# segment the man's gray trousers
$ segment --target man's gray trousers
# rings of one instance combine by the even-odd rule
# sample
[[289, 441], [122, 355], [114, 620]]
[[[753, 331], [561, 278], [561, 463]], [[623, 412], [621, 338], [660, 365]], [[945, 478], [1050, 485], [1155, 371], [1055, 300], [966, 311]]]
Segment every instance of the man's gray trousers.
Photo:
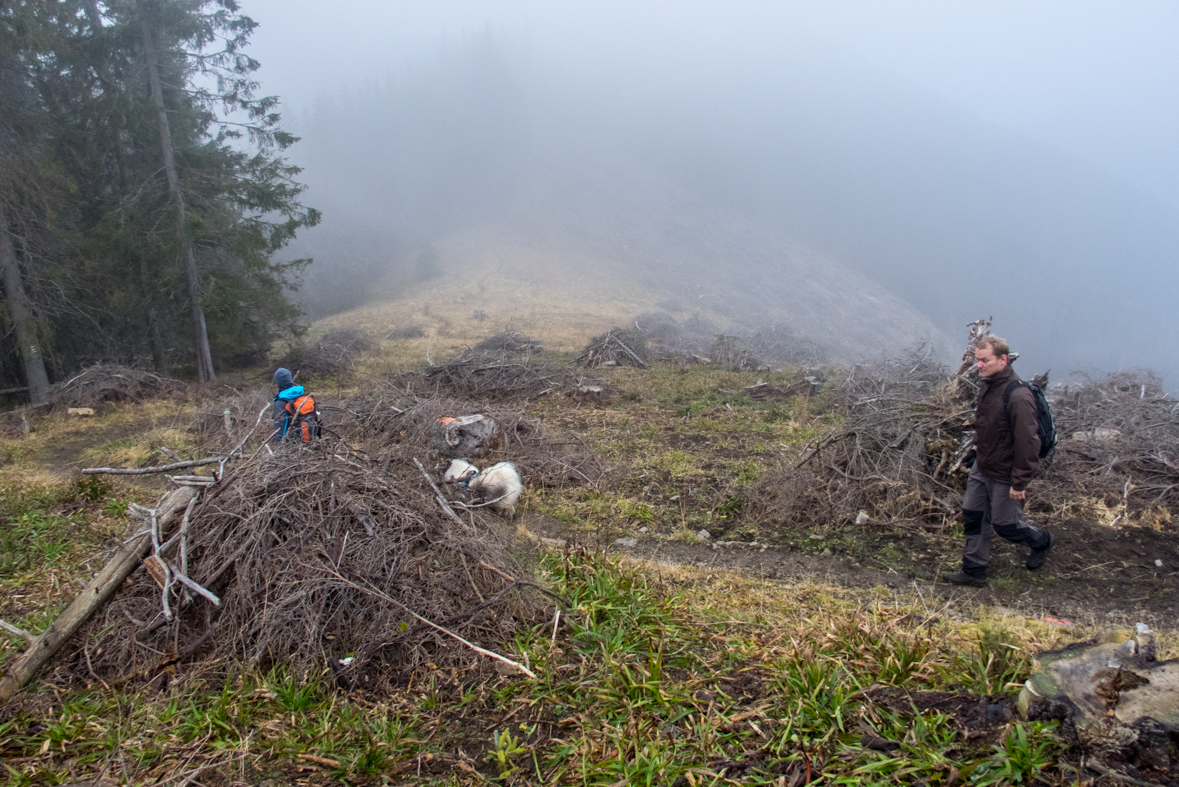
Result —
[[978, 578], [985, 578], [994, 533], [1013, 543], [1026, 545], [1032, 549], [1043, 549], [1051, 543], [1048, 534], [1023, 520], [1024, 501], [1011, 499], [1009, 495], [1010, 485], [990, 479], [974, 468], [969, 475], [963, 503], [964, 533], [966, 540], [966, 551], [961, 565], [965, 573]]

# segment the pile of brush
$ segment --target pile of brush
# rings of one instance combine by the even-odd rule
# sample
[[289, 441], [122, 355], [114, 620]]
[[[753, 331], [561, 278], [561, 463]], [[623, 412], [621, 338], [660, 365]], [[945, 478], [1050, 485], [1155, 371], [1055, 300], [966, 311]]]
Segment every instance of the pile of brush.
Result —
[[663, 360], [674, 360], [682, 362], [699, 362], [707, 360], [714, 341], [721, 331], [714, 323], [697, 315], [681, 322], [666, 313], [646, 313], [638, 316], [634, 321], [635, 328], [647, 339], [649, 358]]
[[745, 371], [751, 371], [766, 368], [745, 340], [741, 337], [729, 335], [719, 335], [715, 339], [709, 351], [709, 361], [719, 366]]
[[647, 351], [646, 337], [639, 331], [615, 327], [605, 333], [592, 338], [575, 361], [576, 365], [583, 368], [626, 366], [648, 368], [645, 359]]
[[354, 372], [359, 361], [377, 351], [378, 346], [365, 331], [353, 329], [340, 329], [328, 333], [303, 353], [293, 353], [278, 363], [299, 373], [301, 380], [346, 376]]
[[768, 363], [812, 366], [827, 360], [827, 350], [816, 342], [798, 334], [788, 325], [779, 323], [757, 329], [748, 339], [751, 351]]
[[384, 471], [340, 442], [324, 440], [309, 447], [290, 444], [232, 461], [219, 480], [209, 482], [176, 531], [154, 534], [157, 570], [136, 572], [84, 633], [79, 659], [93, 675], [164, 681], [185, 660], [266, 666], [281, 663], [299, 670], [333, 669], [342, 685], [354, 686], [396, 680], [423, 666], [465, 667], [502, 648], [520, 626], [537, 622], [549, 603], [540, 589], [527, 580], [528, 571], [511, 557], [512, 533], [494, 517], [457, 517], [418, 466], [400, 466]]
[[1160, 380], [1150, 372], [1123, 372], [1100, 378], [1083, 378], [1054, 392], [1054, 409], [1059, 437], [1057, 449], [1041, 476], [1043, 481], [1035, 496], [1044, 504], [1065, 513], [1086, 514], [1086, 509], [1100, 508], [1116, 522], [1175, 530], [1171, 512], [1179, 506], [1179, 402], [1162, 389]]
[[[766, 474], [742, 496], [743, 511], [763, 525], [783, 524], [812, 528], [866, 521], [943, 528], [958, 517], [967, 470], [964, 465], [973, 437], [973, 416], [979, 381], [971, 360], [976, 343], [989, 332], [989, 320], [971, 324], [970, 342], [961, 366], [954, 374], [934, 360], [927, 347], [918, 348], [899, 358], [853, 367], [834, 393], [844, 417], [838, 430], [810, 444], [796, 463]], [[1170, 513], [1179, 503], [1179, 403], [1162, 390], [1158, 379], [1147, 372], [1117, 374], [1054, 388], [1050, 391], [1059, 439], [1055, 452], [1040, 464], [1031, 501], [1034, 510], [1051, 515], [1098, 515], [1116, 523], [1175, 529]], [[1046, 374], [1030, 380], [1047, 387]]]
[[534, 356], [544, 350], [540, 342], [512, 331], [494, 336], [464, 351], [448, 361], [402, 377], [401, 381], [421, 394], [462, 398], [485, 402], [498, 402], [532, 400], [550, 393], [575, 389], [579, 379], [569, 371], [538, 360]]
[[339, 403], [328, 401], [323, 409], [330, 428], [365, 451], [375, 466], [389, 468], [411, 464], [414, 457], [427, 455], [430, 433], [438, 419], [479, 413], [497, 422], [502, 433], [502, 448], [485, 458], [487, 464], [507, 460], [516, 464], [527, 485], [559, 488], [599, 484], [607, 470], [584, 439], [572, 433], [553, 434], [518, 406], [474, 403], [469, 400], [435, 395], [419, 395], [390, 383], [381, 387], [357, 394]]
[[852, 523], [865, 512], [872, 521], [899, 522], [942, 526], [959, 508], [965, 477], [959, 470], [970, 441], [973, 407], [954, 399], [952, 386], [947, 384], [948, 371], [931, 360], [924, 347], [901, 357], [853, 367], [832, 394], [844, 417], [839, 430], [811, 443], [796, 464], [767, 474], [743, 497], [744, 511], [762, 524], [783, 523], [815, 528]]
[[52, 408], [62, 410], [69, 408], [97, 407], [102, 404], [116, 402], [137, 402], [181, 393], [187, 388], [182, 382], [145, 371], [112, 364], [99, 364], [87, 368], [68, 380], [53, 386], [49, 395], [49, 403]]

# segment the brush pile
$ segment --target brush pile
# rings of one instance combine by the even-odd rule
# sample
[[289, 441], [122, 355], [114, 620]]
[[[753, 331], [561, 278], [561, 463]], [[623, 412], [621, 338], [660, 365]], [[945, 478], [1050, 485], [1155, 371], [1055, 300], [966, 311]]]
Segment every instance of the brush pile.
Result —
[[429, 392], [432, 396], [446, 396], [486, 402], [501, 402], [531, 400], [552, 392], [577, 389], [578, 378], [568, 371], [537, 360], [532, 356], [544, 350], [539, 342], [512, 331], [491, 337], [448, 361], [402, 377], [401, 381], [419, 393]]
[[181, 393], [186, 388], [182, 382], [144, 371], [114, 364], [99, 364], [87, 368], [67, 381], [53, 386], [49, 395], [49, 405], [56, 410], [63, 410], [68, 408], [95, 407], [105, 403], [122, 402], [137, 402]]
[[494, 335], [475, 345], [470, 351], [476, 354], [486, 355], [493, 354], [505, 354], [528, 355], [543, 352], [543, 343], [538, 339], [525, 336], [519, 332], [513, 330]]
[[588, 444], [573, 433], [552, 436], [534, 419], [521, 410], [507, 405], [475, 404], [468, 400], [439, 396], [417, 396], [388, 383], [381, 388], [358, 394], [337, 405], [329, 402], [324, 409], [331, 417], [333, 429], [345, 439], [366, 451], [374, 465], [384, 468], [407, 465], [414, 457], [426, 455], [430, 436], [438, 419], [479, 413], [497, 422], [502, 430], [502, 449], [485, 458], [487, 463], [509, 460], [515, 463], [529, 486], [559, 487], [594, 485], [602, 480], [605, 469]]
[[[989, 320], [971, 324], [970, 344], [962, 367], [954, 373], [934, 361], [928, 347], [920, 347], [898, 358], [853, 367], [834, 393], [845, 417], [838, 431], [810, 444], [795, 465], [766, 475], [742, 497], [744, 512], [763, 524], [779, 523], [814, 529], [867, 522], [943, 528], [958, 517], [967, 472], [963, 464], [973, 437], [972, 421], [979, 378], [968, 361], [978, 341], [989, 332]], [[1174, 528], [1170, 512], [1179, 500], [1179, 403], [1163, 392], [1157, 379], [1145, 372], [1082, 380], [1079, 385], [1055, 389], [1051, 397], [1060, 441], [1053, 455], [1041, 462], [1031, 500], [1033, 511], [1055, 516], [1082, 515], [1115, 523]], [[1031, 380], [1047, 386], [1046, 375]]]
[[638, 316], [634, 322], [636, 329], [647, 337], [650, 358], [694, 362], [707, 361], [709, 352], [715, 339], [721, 332], [717, 326], [708, 320], [697, 315], [681, 323], [667, 313], [647, 313]]
[[972, 433], [968, 423], [974, 408], [955, 401], [946, 382], [949, 372], [932, 361], [925, 347], [901, 357], [853, 367], [834, 394], [845, 417], [839, 431], [812, 443], [795, 466], [765, 475], [743, 500], [745, 512], [762, 523], [782, 522], [814, 528], [849, 524], [866, 514], [870, 520], [940, 526], [957, 513], [965, 478], [957, 472]]
[[1119, 373], [1096, 379], [1083, 379], [1060, 390], [1053, 404], [1060, 441], [1036, 494], [1046, 504], [1065, 513], [1107, 515], [1112, 523], [1131, 524], [1174, 530], [1171, 512], [1179, 508], [1179, 402], [1162, 391], [1159, 378], [1146, 371]]
[[299, 371], [304, 379], [346, 375], [352, 373], [360, 359], [375, 352], [378, 348], [366, 332], [353, 329], [342, 329], [328, 333], [307, 350], [304, 359], [287, 359], [281, 364]]
[[736, 369], [743, 371], [751, 371], [764, 368], [763, 364], [756, 356], [746, 341], [740, 337], [727, 335], [719, 335], [714, 339], [709, 352], [709, 358], [711, 362], [719, 366]]
[[783, 365], [801, 365], [810, 366], [824, 362], [827, 358], [826, 350], [816, 342], [798, 335], [786, 324], [776, 324], [758, 329], [749, 337], [748, 342], [751, 351], [767, 363]]
[[578, 367], [587, 368], [625, 366], [648, 368], [644, 359], [647, 353], [647, 338], [640, 331], [615, 327], [606, 333], [592, 338], [575, 362]]
[[537, 621], [547, 602], [509, 553], [511, 535], [492, 518], [463, 520], [441, 504], [427, 480], [413, 465], [385, 473], [339, 443], [326, 440], [310, 448], [284, 444], [273, 456], [261, 451], [228, 467], [223, 479], [208, 487], [181, 525], [172, 546], [159, 548], [174, 575], [183, 573], [190, 581], [162, 586], [147, 571], [136, 574], [85, 631], [83, 661], [94, 674], [151, 679], [191, 657], [262, 666], [284, 664], [299, 670], [333, 669], [344, 686], [395, 680], [428, 663], [442, 668], [466, 666], [478, 658], [470, 644], [494, 650], [510, 639], [520, 625]]
[[710, 363], [746, 370], [755, 370], [768, 364], [783, 365], [814, 365], [826, 360], [827, 352], [821, 345], [794, 332], [789, 326], [781, 323], [752, 330], [740, 330], [730, 335], [725, 334], [711, 321], [696, 315], [681, 323], [667, 313], [647, 313], [638, 316], [634, 322], [635, 328], [647, 339], [649, 358], [692, 363]]
[[265, 411], [262, 419], [269, 423], [271, 396], [259, 389], [248, 389], [209, 403], [198, 409], [194, 415], [188, 431], [196, 436], [200, 445], [213, 450], [224, 444], [233, 445], [259, 422], [259, 413]]

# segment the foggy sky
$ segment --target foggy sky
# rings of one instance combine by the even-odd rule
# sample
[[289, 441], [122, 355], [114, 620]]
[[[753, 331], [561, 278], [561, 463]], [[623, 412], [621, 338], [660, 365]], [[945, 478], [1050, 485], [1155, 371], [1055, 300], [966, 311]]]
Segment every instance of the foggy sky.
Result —
[[595, 70], [605, 85], [676, 67], [687, 51], [714, 62], [774, 63], [783, 49], [800, 45], [817, 47], [888, 70], [984, 119], [1091, 161], [1159, 197], [1179, 204], [1179, 4], [1162, 0], [1115, 2], [996, 0], [957, 3], [860, 1], [690, 3], [681, 1], [526, 2], [339, 0], [327, 7], [311, 0], [244, 0], [244, 11], [260, 23], [250, 53], [261, 61], [264, 90], [282, 97], [289, 112], [309, 105], [317, 96], [396, 72], [437, 48], [440, 42], [483, 30], [523, 43], [534, 58], [571, 71]]
[[[325, 210], [325, 223], [307, 236], [318, 267], [349, 265], [353, 281], [376, 275], [393, 248], [408, 254], [474, 221], [515, 221], [540, 214], [590, 245], [602, 239], [568, 217], [598, 217], [610, 232], [630, 234], [653, 261], [678, 240], [659, 228], [660, 205], [637, 205], [636, 195], [669, 203], [687, 196], [699, 219], [738, 213], [764, 230], [746, 249], [723, 252], [764, 259], [770, 233], [814, 249], [905, 299], [956, 340], [965, 322], [987, 314], [1029, 359], [1020, 372], [1151, 366], [1179, 380], [1179, 351], [1171, 344], [1171, 296], [1179, 282], [1179, 100], [1179, 11], [1168, 3], [733, 3], [339, 3], [326, 13], [319, 4], [246, 0], [243, 10], [261, 23], [250, 54], [261, 60], [264, 90], [282, 96], [290, 125], [305, 137], [293, 157], [307, 168], [308, 203]], [[664, 225], [694, 221], [682, 214]]]

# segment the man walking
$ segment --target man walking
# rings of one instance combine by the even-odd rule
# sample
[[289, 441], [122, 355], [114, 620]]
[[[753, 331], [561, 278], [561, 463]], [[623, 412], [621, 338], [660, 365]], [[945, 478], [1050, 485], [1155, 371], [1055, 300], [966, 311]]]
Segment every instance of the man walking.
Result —
[[1025, 565], [1031, 571], [1043, 565], [1053, 545], [1053, 535], [1028, 524], [1023, 518], [1026, 490], [1039, 461], [1040, 438], [1038, 434], [1037, 409], [1034, 394], [1026, 385], [1019, 385], [1019, 379], [1010, 365], [1008, 344], [1000, 337], [988, 336], [981, 341], [975, 353], [982, 381], [976, 412], [974, 446], [976, 460], [968, 479], [963, 504], [964, 531], [966, 547], [961, 570], [943, 573], [943, 580], [955, 584], [984, 588], [993, 532], [1013, 543], [1027, 545], [1031, 550]]

